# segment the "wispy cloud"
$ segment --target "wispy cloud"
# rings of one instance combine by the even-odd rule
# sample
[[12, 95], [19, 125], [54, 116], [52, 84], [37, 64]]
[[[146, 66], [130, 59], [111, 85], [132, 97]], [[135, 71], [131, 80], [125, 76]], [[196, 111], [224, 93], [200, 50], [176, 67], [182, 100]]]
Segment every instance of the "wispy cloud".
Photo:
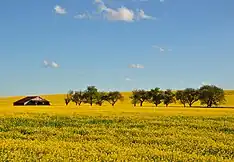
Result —
[[168, 49], [161, 47], [160, 47], [156, 45], [151, 46], [154, 48], [158, 48], [160, 52], [171, 51], [173, 50], [169, 49]]
[[165, 1], [166, 0], [160, 0], [161, 3]]
[[127, 77], [125, 79], [126, 81], [130, 81], [133, 80]]
[[203, 85], [212, 85], [207, 82], [204, 82], [204, 81], [200, 84]]
[[87, 13], [84, 13], [76, 15], [73, 17], [76, 19], [91, 19], [92, 18], [91, 14]]
[[49, 61], [45, 60], [44, 59], [43, 63], [45, 67], [47, 67], [58, 68], [59, 66], [56, 62], [52, 61], [51, 64]]
[[58, 14], [59, 14], [63, 15], [67, 13], [66, 9], [61, 7], [62, 6], [56, 5], [54, 8], [55, 12]]
[[140, 64], [133, 64], [129, 65], [129, 68], [133, 68], [142, 69], [144, 68], [144, 66]]
[[139, 10], [138, 11], [137, 18], [138, 20], [142, 19], [146, 19], [155, 20], [156, 18], [152, 16], [146, 15], [144, 11], [141, 9]]
[[46, 67], [48, 67], [49, 64], [48, 61], [44, 60], [43, 62]]

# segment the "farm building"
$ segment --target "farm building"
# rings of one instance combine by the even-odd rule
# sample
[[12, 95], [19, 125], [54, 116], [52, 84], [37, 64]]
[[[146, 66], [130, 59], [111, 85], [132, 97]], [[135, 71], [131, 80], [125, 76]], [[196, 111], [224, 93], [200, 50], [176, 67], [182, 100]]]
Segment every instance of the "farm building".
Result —
[[21, 99], [13, 103], [14, 106], [18, 106], [33, 105], [50, 105], [50, 102], [44, 99], [39, 96], [28, 96], [26, 97]]

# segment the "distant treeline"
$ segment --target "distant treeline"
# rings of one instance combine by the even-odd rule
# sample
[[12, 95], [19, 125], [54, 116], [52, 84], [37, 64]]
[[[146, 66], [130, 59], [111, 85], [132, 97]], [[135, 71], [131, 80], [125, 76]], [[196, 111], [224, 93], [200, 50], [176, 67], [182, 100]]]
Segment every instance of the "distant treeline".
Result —
[[[170, 88], [164, 91], [157, 87], [153, 89], [149, 90], [137, 89], [132, 91], [132, 93], [129, 98], [131, 99], [131, 103], [135, 106], [138, 104], [142, 107], [144, 102], [153, 103], [156, 107], [160, 104], [163, 103], [167, 108], [169, 104], [178, 102], [184, 106], [185, 108], [187, 104], [190, 108], [196, 102], [200, 101], [201, 105], [205, 105], [208, 107], [217, 106], [226, 102], [224, 90], [221, 88], [214, 85], [204, 85], [197, 89], [192, 88], [188, 88], [174, 92]], [[124, 101], [124, 96], [118, 91], [103, 92], [98, 90], [95, 86], [88, 86], [85, 91], [75, 91], [69, 90], [64, 100], [66, 105], [73, 101], [76, 105], [80, 105], [83, 103], [87, 103], [91, 105], [95, 104], [101, 106], [105, 102], [109, 102], [113, 107], [117, 101]]]

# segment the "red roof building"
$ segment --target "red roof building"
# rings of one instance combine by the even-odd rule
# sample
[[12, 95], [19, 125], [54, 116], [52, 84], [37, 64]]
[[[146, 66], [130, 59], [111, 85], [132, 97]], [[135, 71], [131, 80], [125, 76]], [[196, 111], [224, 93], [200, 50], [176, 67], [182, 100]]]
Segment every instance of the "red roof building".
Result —
[[39, 106], [44, 105], [48, 105], [46, 106], [50, 105], [50, 102], [44, 99], [39, 96], [28, 96], [26, 97], [21, 99], [13, 103], [13, 106], [19, 106], [34, 105], [41, 105]]

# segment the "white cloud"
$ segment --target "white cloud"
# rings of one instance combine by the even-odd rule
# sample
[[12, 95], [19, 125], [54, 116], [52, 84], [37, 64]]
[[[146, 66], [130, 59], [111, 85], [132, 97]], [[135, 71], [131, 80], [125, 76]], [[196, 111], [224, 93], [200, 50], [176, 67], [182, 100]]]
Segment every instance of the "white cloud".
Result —
[[47, 67], [58, 68], [59, 66], [57, 63], [53, 62], [50, 63], [49, 61], [45, 60], [44, 59], [43, 64]]
[[62, 6], [56, 5], [54, 8], [54, 9], [57, 14], [61, 14], [62, 15], [67, 13], [65, 8], [60, 7]]
[[104, 11], [108, 12], [105, 15], [105, 16], [108, 20], [119, 21], [123, 21], [130, 22], [134, 21], [134, 12], [131, 10], [125, 7], [121, 7], [116, 10], [108, 8], [104, 10]]
[[128, 66], [131, 68], [143, 69], [145, 67], [143, 65], [139, 64], [132, 64]]
[[109, 8], [106, 6], [102, 0], [95, 0], [94, 3], [98, 5], [99, 12], [102, 13], [103, 13], [105, 19], [113, 21], [118, 21], [133, 22], [134, 20], [147, 19], [151, 19], [151, 20], [155, 19], [154, 17], [147, 15], [146, 15], [142, 9], [135, 13], [134, 12], [134, 11], [123, 6], [119, 8], [115, 9]]
[[102, 0], [94, 0], [94, 4], [97, 4], [98, 6], [99, 12], [101, 12], [105, 9], [107, 8]]
[[46, 67], [49, 65], [48, 61], [44, 60], [43, 62]]
[[76, 19], [91, 19], [93, 17], [89, 14], [87, 13], [84, 13], [76, 15], [73, 17]]
[[125, 21], [129, 22], [133, 21], [134, 17], [134, 12], [131, 10], [125, 7], [121, 7], [116, 9], [116, 10], [107, 7], [102, 0], [95, 0], [95, 3], [98, 4], [98, 8], [101, 13], [104, 12], [104, 17], [108, 19], [108, 20], [119, 21]]
[[145, 14], [145, 12], [141, 9], [139, 10], [138, 11], [137, 18], [138, 20], [143, 19], [148, 19], [155, 20], [156, 18]]
[[151, 46], [154, 48], [158, 48], [160, 52], [171, 51], [173, 50], [169, 49], [168, 49], [161, 47], [160, 47], [156, 45]]
[[52, 67], [56, 68], [60, 67], [59, 66], [57, 63], [53, 62], [51, 64]]
[[127, 81], [131, 81], [131, 79], [127, 77], [127, 78], [124, 79]]

